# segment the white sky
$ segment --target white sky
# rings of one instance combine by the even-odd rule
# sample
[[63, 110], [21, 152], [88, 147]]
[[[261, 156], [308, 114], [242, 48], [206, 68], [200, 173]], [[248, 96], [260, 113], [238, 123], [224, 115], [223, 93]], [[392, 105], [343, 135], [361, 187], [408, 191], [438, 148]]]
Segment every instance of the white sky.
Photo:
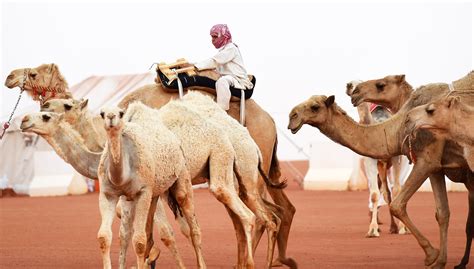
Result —
[[[298, 145], [306, 150], [311, 140], [328, 141], [317, 129], [306, 126], [295, 136], [286, 130], [289, 110], [300, 102], [315, 94], [336, 95], [336, 102], [353, 116], [357, 114], [344, 93], [346, 82], [355, 79], [372, 79], [391, 74], [406, 74], [407, 81], [416, 86], [432, 82], [449, 82], [462, 76], [472, 69], [473, 7], [472, 2], [402, 3], [349, 2], [325, 3], [264, 2], [222, 3], [217, 2], [197, 3], [149, 3], [105, 2], [101, 3], [19, 2], [5, 1], [1, 7], [1, 73], [2, 83], [12, 69], [35, 66], [45, 63], [56, 63], [71, 86], [92, 75], [130, 74], [147, 72], [153, 62], [170, 62], [182, 57], [194, 62], [212, 56], [216, 51], [210, 42], [209, 29], [214, 23], [228, 23], [235, 43], [240, 47], [248, 72], [256, 75], [257, 83], [253, 98], [275, 118], [278, 128], [284, 131], [280, 134], [279, 159], [306, 159], [282, 136], [287, 135]], [[9, 114], [17, 98], [19, 90], [0, 89], [0, 117]], [[32, 102], [23, 98], [20, 107]]]

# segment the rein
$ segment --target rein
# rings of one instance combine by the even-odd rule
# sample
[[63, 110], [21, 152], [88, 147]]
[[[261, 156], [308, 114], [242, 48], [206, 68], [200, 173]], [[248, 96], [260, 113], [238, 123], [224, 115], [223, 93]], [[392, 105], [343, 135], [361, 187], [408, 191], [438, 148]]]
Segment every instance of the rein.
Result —
[[0, 135], [0, 140], [3, 139], [4, 134], [5, 136], [6, 130], [10, 127], [10, 123], [21, 99], [22, 95], [22, 94], [24, 91], [24, 87], [26, 83], [27, 77], [29, 73], [30, 68], [26, 68], [24, 72], [24, 77], [21, 84], [19, 85], [20, 89], [20, 93], [16, 103], [8, 119], [8, 121], [3, 124], [3, 129], [1, 134]]

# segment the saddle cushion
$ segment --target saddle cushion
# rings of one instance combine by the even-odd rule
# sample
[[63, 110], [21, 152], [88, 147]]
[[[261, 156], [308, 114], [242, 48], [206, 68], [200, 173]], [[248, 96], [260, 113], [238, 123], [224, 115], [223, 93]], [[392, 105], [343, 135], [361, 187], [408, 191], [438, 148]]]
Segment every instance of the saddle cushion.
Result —
[[[200, 87], [200, 89], [210, 93], [216, 96], [216, 90], [215, 86], [216, 80], [210, 78], [205, 76], [196, 75], [194, 76], [190, 76], [185, 73], [179, 73], [178, 76], [182, 84], [184, 91], [191, 87]], [[168, 79], [161, 70], [157, 69], [158, 77], [165, 90], [172, 92], [178, 92], [178, 84], [177, 80], [173, 80], [170, 84]], [[230, 91], [232, 96], [231, 101], [236, 101], [240, 100], [241, 96], [241, 89], [230, 87]], [[248, 99], [252, 96], [256, 81], [255, 76], [249, 75], [249, 77], [253, 85], [252, 89], [245, 89], [245, 99]]]

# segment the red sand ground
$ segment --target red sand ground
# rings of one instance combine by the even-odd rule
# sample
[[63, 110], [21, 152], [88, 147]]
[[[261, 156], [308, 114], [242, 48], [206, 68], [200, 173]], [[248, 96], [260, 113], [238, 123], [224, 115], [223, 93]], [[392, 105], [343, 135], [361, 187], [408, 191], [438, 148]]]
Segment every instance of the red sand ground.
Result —
[[[412, 235], [392, 235], [388, 233], [389, 223], [387, 207], [381, 209], [382, 231], [381, 237], [376, 239], [365, 238], [368, 226], [367, 192], [302, 191], [293, 183], [287, 190], [287, 194], [297, 209], [289, 240], [288, 255], [296, 260], [301, 268], [423, 268], [423, 252]], [[102, 264], [96, 236], [100, 222], [97, 193], [80, 196], [41, 198], [17, 197], [0, 199], [0, 268], [100, 268]], [[236, 260], [236, 242], [231, 222], [224, 208], [205, 190], [195, 190], [196, 213], [203, 233], [202, 244], [206, 262], [209, 268], [232, 268]], [[463, 253], [465, 240], [464, 230], [467, 211], [467, 193], [449, 193], [451, 213], [448, 248], [448, 269], [458, 263]], [[434, 201], [431, 193], [417, 193], [409, 203], [408, 208], [413, 220], [429, 239], [437, 246], [439, 241], [438, 226], [434, 217]], [[192, 247], [181, 234], [176, 233], [177, 243], [186, 265], [190, 268], [196, 268]], [[156, 242], [162, 250], [158, 265], [162, 268], [174, 268], [174, 263], [170, 254], [161, 242]], [[263, 237], [255, 257], [257, 268], [263, 268], [267, 238]], [[114, 224], [114, 237], [112, 253], [113, 267], [117, 268], [118, 254], [118, 220]], [[128, 255], [128, 265], [133, 266], [135, 259], [131, 246]], [[176, 223], [172, 222], [176, 232]]]

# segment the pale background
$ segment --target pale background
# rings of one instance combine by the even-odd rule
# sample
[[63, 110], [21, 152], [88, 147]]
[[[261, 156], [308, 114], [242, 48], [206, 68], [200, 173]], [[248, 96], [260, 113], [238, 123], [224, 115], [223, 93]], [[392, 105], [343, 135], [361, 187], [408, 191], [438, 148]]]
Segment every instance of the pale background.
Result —
[[[239, 45], [248, 71], [258, 78], [253, 98], [273, 116], [279, 129], [279, 158], [284, 160], [295, 159], [307, 159], [307, 155], [298, 151], [297, 146], [309, 153], [309, 144], [327, 143], [328, 139], [316, 129], [306, 126], [295, 136], [286, 130], [289, 110], [300, 102], [315, 94], [336, 95], [337, 103], [355, 117], [357, 113], [344, 93], [346, 82], [355, 79], [374, 79], [390, 74], [406, 74], [406, 80], [415, 87], [430, 82], [449, 82], [462, 76], [472, 69], [473, 7], [472, 2], [401, 3], [349, 2], [326, 3], [284, 2], [252, 2], [232, 3], [212, 2], [172, 2], [151, 3], [103, 2], [99, 3], [21, 2], [3, 1], [1, 7], [1, 84], [12, 69], [37, 66], [43, 63], [56, 63], [71, 86], [92, 75], [130, 74], [147, 72], [153, 62], [170, 62], [182, 57], [194, 62], [212, 56], [216, 51], [210, 42], [209, 29], [215, 23], [225, 23], [229, 25], [235, 43]], [[19, 93], [19, 89], [11, 90], [4, 87], [0, 92], [0, 118], [5, 118], [11, 111]], [[31, 100], [23, 98], [20, 107], [32, 104]]]

